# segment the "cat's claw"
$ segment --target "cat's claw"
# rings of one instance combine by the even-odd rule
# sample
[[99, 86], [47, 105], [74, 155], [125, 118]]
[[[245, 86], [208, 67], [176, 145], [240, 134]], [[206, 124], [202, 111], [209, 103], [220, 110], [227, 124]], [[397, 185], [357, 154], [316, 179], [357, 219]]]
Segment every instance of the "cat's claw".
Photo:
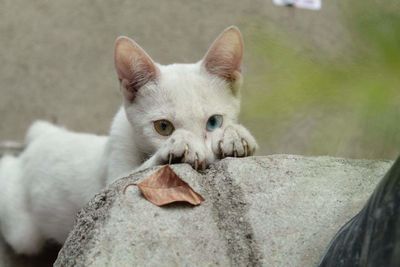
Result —
[[[189, 147], [186, 143], [184, 147], [184, 151], [181, 157], [180, 155], [180, 158], [182, 158], [182, 162], [186, 162], [186, 159], [188, 155], [189, 151]], [[174, 153], [170, 152], [168, 155], [168, 164], [171, 165], [173, 161], [176, 157], [174, 157]], [[196, 152], [196, 154], [198, 158], [198, 154]]]
[[233, 157], [238, 157], [238, 153], [236, 149], [235, 143], [232, 143], [233, 149], [232, 147], [233, 153]]
[[199, 155], [196, 151], [196, 158], [194, 162], [194, 168], [196, 171], [199, 170], [205, 170], [206, 168], [206, 161], [205, 159], [201, 161], [199, 157]]
[[244, 157], [247, 157], [248, 156], [248, 152], [249, 148], [247, 141], [244, 139], [241, 140], [244, 150]]
[[220, 158], [224, 158], [225, 157], [223, 147], [223, 142], [221, 139], [218, 143], [218, 149]]
[[197, 172], [198, 169], [199, 163], [199, 157], [197, 151], [195, 154], [196, 156], [194, 164], [194, 168]]
[[212, 154], [208, 151], [206, 146], [197, 138], [199, 137], [193, 135], [189, 132], [180, 130], [182, 131], [177, 131], [169, 140], [166, 140], [165, 144], [159, 149], [154, 156], [155, 160], [154, 165], [166, 164], [183, 163], [187, 163], [191, 165], [195, 170], [206, 169], [207, 162], [211, 162]]
[[227, 157], [245, 157], [250, 156], [254, 154], [257, 147], [257, 144], [254, 138], [247, 129], [240, 125], [236, 124], [228, 126], [224, 129], [216, 136], [217, 143], [214, 138], [212, 148], [214, 153], [217, 157], [221, 159]]
[[168, 162], [168, 164], [171, 165], [173, 158], [173, 154], [171, 153], [169, 153], [168, 159], [169, 157]]
[[[186, 143], [185, 146], [184, 155], [183, 153], [184, 157], [185, 159], [188, 155], [189, 151], [189, 147]], [[197, 156], [197, 153], [196, 154]]]

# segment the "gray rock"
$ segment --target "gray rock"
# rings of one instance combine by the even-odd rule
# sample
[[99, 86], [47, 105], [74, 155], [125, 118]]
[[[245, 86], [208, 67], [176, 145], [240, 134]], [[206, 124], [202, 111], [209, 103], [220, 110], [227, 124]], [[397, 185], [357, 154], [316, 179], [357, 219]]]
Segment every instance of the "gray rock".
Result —
[[185, 164], [173, 166], [174, 170], [196, 191], [207, 200], [196, 208], [185, 204], [174, 204], [164, 207], [158, 207], [145, 200], [133, 183], [149, 175], [154, 169], [130, 175], [117, 181], [94, 198], [77, 216], [76, 224], [59, 254], [55, 266], [211, 266], [218, 265], [249, 266], [316, 266], [329, 242], [340, 226], [357, 213], [366, 201], [376, 185], [391, 165], [392, 161], [353, 160], [327, 157], [309, 157], [282, 155], [223, 160], [202, 173], [197, 173]]

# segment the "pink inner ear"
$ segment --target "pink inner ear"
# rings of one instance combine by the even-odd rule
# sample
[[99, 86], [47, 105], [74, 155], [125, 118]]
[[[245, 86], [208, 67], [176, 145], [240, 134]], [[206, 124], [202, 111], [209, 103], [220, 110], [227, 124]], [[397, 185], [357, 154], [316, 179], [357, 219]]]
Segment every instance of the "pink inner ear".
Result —
[[115, 47], [115, 65], [118, 76], [124, 91], [124, 95], [131, 103], [134, 99], [138, 90], [151, 80], [155, 80], [157, 77], [158, 70], [153, 61], [141, 47], [132, 40], [126, 37], [119, 37], [116, 42]]
[[237, 77], [236, 78], [236, 73], [241, 71], [240, 67], [241, 65], [241, 61], [231, 56], [217, 55], [215, 56], [210, 58], [205, 62], [205, 66], [208, 72], [212, 74], [216, 75], [228, 81], [235, 81]]
[[236, 81], [238, 75], [241, 71], [241, 65], [243, 54], [243, 41], [239, 30], [235, 27], [230, 27], [223, 32], [213, 43], [209, 49], [203, 61], [203, 65], [209, 73], [216, 75], [230, 82]]
[[143, 66], [137, 66], [137, 65], [133, 67], [130, 74], [128, 78], [122, 80], [122, 85], [125, 89], [127, 94], [128, 100], [133, 101], [136, 95], [138, 90], [151, 80], [155, 80], [156, 76], [156, 70], [149, 65], [145, 64], [141, 65]]

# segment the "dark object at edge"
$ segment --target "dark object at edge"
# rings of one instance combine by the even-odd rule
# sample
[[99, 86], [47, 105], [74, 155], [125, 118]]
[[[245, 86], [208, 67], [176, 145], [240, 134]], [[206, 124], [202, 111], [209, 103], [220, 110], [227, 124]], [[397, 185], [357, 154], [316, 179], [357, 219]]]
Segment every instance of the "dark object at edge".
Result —
[[319, 267], [359, 267], [357, 266], [379, 267], [383, 266], [388, 267], [400, 266], [400, 156], [385, 176], [378, 185], [367, 203], [359, 213], [342, 227], [333, 239], [321, 261]]

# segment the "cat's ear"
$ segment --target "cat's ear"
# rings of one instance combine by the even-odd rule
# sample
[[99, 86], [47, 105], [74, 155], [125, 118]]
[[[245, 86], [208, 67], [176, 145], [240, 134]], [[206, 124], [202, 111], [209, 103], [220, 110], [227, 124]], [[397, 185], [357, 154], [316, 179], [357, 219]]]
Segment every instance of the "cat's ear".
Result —
[[158, 77], [159, 72], [157, 67], [151, 58], [138, 44], [128, 37], [121, 36], [116, 39], [115, 46], [115, 50], [114, 57], [116, 70], [120, 81], [125, 99], [129, 102], [133, 102], [137, 92], [141, 87], [150, 81], [154, 81]]
[[224, 30], [211, 45], [202, 62], [205, 69], [211, 74], [216, 75], [230, 83], [235, 94], [241, 84], [241, 67], [243, 55], [243, 39], [240, 31], [236, 26], [231, 26]]

